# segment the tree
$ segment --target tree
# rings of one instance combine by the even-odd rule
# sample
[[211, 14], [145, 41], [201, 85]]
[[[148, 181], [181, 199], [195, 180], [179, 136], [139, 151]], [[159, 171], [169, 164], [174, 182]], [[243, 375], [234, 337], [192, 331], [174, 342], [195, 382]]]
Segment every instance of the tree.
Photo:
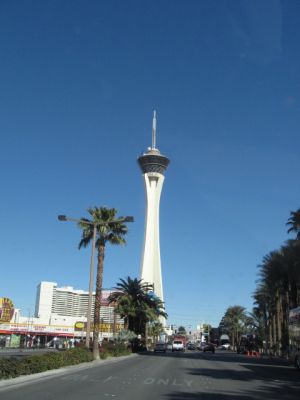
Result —
[[99, 338], [100, 316], [101, 295], [103, 280], [104, 259], [105, 253], [105, 247], [107, 243], [114, 245], [126, 244], [125, 237], [128, 229], [125, 223], [131, 221], [133, 218], [125, 217], [116, 218], [117, 210], [113, 208], [109, 209], [105, 207], [95, 207], [87, 209], [92, 219], [81, 218], [82, 221], [85, 221], [89, 223], [80, 222], [78, 225], [82, 230], [82, 237], [78, 247], [80, 249], [87, 246], [92, 241], [94, 228], [96, 226], [96, 240], [95, 247], [98, 253], [97, 258], [96, 290], [95, 297], [94, 325], [93, 332], [93, 351], [94, 359], [99, 359], [99, 348], [98, 344]]
[[205, 335], [206, 333], [208, 337], [210, 336], [210, 332], [212, 328], [213, 327], [209, 324], [205, 324], [204, 322], [203, 327], [203, 332]]
[[178, 334], [181, 334], [185, 335], [186, 334], [186, 330], [184, 326], [179, 326], [179, 327], [177, 331]]
[[256, 306], [256, 314], [264, 324], [264, 340], [266, 341], [268, 349], [280, 354], [288, 348], [289, 341], [288, 332], [289, 309], [296, 307], [300, 305], [300, 208], [296, 212], [291, 212], [287, 224], [289, 226], [288, 233], [292, 232], [296, 232], [296, 238], [288, 241], [282, 246], [278, 250], [272, 251], [263, 257], [263, 261], [259, 267], [259, 276], [258, 285], [253, 296]]
[[291, 211], [290, 213], [290, 217], [288, 220], [287, 225], [291, 227], [288, 229], [288, 233], [293, 232], [297, 233], [296, 234], [296, 237], [299, 241], [300, 237], [300, 208], [296, 211]]
[[115, 302], [115, 312], [119, 314], [124, 320], [124, 328], [133, 331], [137, 334], [139, 334], [137, 327], [137, 316], [142, 309], [144, 311], [145, 305], [148, 301], [147, 293], [151, 290], [153, 286], [147, 283], [143, 283], [142, 280], [138, 280], [137, 278], [133, 279], [128, 276], [126, 280], [122, 279], [118, 282], [114, 292], [111, 293], [108, 300], [110, 304]]
[[151, 292], [154, 286], [136, 278], [132, 279], [128, 275], [127, 279], [120, 279], [120, 281], [114, 289], [116, 290], [109, 296], [109, 303], [116, 303], [115, 312], [118, 313], [124, 320], [125, 328], [134, 332], [138, 335], [145, 335], [145, 327], [147, 322], [157, 321], [160, 315], [166, 317], [167, 315], [164, 311], [164, 306], [161, 300]]
[[223, 323], [231, 338], [231, 345], [233, 348], [236, 344], [241, 334], [243, 334], [245, 330], [245, 324], [247, 320], [246, 309], [243, 307], [239, 305], [234, 305], [236, 306], [229, 307], [225, 313], [223, 320]]
[[259, 309], [263, 312], [265, 324], [265, 338], [271, 349], [279, 354], [287, 349], [288, 345], [288, 327], [289, 309], [298, 306], [300, 301], [300, 240], [290, 240], [278, 250], [271, 252], [264, 257], [261, 265], [259, 265], [259, 285], [254, 294], [255, 303]]
[[263, 330], [261, 330], [261, 340], [266, 343], [267, 349], [271, 342], [270, 335], [271, 334], [270, 329], [270, 315], [269, 306], [271, 302], [270, 295], [266, 286], [264, 283], [259, 283], [261, 284], [257, 287], [253, 296], [254, 300], [254, 304], [256, 305], [253, 309], [253, 315], [254, 313], [257, 317], [262, 320], [263, 326]]
[[153, 339], [154, 344], [156, 343], [158, 338], [160, 334], [164, 332], [164, 328], [161, 322], [157, 321], [151, 322], [148, 328], [148, 335], [152, 337]]
[[259, 307], [253, 307], [252, 312], [249, 313], [246, 320], [245, 324], [247, 331], [246, 333], [253, 334], [255, 334], [257, 338], [257, 342], [260, 347], [262, 347], [265, 336], [265, 324], [264, 315], [262, 311]]

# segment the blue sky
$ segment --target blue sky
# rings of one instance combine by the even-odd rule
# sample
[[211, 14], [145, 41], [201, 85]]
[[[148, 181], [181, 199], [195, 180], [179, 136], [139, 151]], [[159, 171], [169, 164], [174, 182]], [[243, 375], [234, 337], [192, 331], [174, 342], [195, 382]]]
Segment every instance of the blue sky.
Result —
[[34, 310], [36, 287], [42, 279], [81, 289], [88, 289], [90, 249], [77, 250], [80, 232], [74, 223], [58, 223], [57, 214], [66, 214], [72, 217], [87, 217], [86, 208], [96, 205], [118, 208], [120, 215], [134, 215], [135, 222], [130, 224], [126, 247], [107, 247], [103, 285], [108, 288], [125, 276], [138, 277], [144, 230], [145, 195], [137, 158], [151, 143], [152, 110], [157, 109], [157, 148], [172, 160], [167, 171], [161, 201], [160, 235], [165, 301], [170, 323], [194, 327], [202, 321], [217, 326], [227, 307], [238, 304], [250, 310], [257, 277], [257, 267], [264, 255], [283, 244], [288, 238], [285, 225], [291, 211], [300, 207], [299, 167], [300, 85], [300, 3], [296, 1], [177, 1], [85, 1], [81, 0], [17, 1], [1, 0], [0, 5], [0, 182], [1, 186], [0, 229], [0, 296], [9, 296], [25, 316]]

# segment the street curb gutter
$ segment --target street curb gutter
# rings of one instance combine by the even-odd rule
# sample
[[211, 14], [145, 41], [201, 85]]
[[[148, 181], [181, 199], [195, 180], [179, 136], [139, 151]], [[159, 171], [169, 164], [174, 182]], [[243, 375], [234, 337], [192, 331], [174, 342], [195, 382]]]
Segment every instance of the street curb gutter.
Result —
[[25, 375], [14, 378], [0, 380], [0, 390], [4, 388], [8, 388], [14, 386], [21, 385], [35, 381], [41, 381], [45, 379], [50, 378], [57, 375], [62, 375], [74, 372], [74, 371], [78, 371], [92, 368], [106, 365], [116, 363], [136, 356], [139, 354], [135, 353], [127, 356], [113, 357], [103, 360], [97, 360], [89, 362], [79, 364], [46, 371], [44, 372], [29, 375]]

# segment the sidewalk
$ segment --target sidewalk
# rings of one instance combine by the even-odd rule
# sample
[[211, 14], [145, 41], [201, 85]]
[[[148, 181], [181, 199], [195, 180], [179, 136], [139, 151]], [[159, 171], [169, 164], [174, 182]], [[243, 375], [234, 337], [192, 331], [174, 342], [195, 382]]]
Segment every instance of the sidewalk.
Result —
[[89, 362], [79, 364], [46, 371], [44, 372], [28, 375], [24, 375], [19, 377], [7, 379], [0, 380], [0, 391], [4, 388], [21, 385], [35, 381], [40, 381], [58, 375], [68, 374], [73, 372], [92, 368], [106, 365], [116, 363], [138, 355], [136, 352], [127, 356], [113, 357], [109, 358], [105, 360], [97, 360]]

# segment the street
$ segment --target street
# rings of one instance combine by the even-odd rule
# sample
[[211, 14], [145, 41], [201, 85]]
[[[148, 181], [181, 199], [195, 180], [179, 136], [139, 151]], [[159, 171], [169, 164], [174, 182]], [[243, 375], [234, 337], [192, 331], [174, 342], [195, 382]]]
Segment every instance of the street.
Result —
[[53, 376], [42, 377], [37, 380], [9, 387], [0, 387], [0, 399], [5, 400], [69, 400], [98, 400], [107, 399], [134, 400], [154, 400], [158, 399], [171, 400], [182, 400], [201, 399], [205, 400], [260, 399], [273, 399], [298, 400], [300, 395], [300, 372], [283, 360], [274, 360], [238, 355], [232, 352], [218, 351], [214, 354], [195, 351], [187, 351], [183, 353], [146, 353], [141, 355], [100, 363], [93, 367], [76, 369]]

